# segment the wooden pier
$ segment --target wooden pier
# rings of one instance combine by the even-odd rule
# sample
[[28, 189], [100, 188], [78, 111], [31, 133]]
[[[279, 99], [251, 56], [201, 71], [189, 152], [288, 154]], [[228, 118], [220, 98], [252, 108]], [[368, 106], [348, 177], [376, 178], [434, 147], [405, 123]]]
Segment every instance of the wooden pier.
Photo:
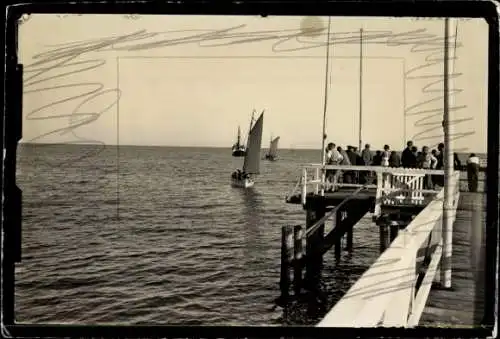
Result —
[[[282, 250], [281, 299], [288, 297], [290, 286], [294, 285], [294, 294], [299, 295], [301, 290], [314, 291], [318, 289], [315, 279], [321, 266], [323, 254], [331, 248], [335, 248], [335, 258], [339, 260], [343, 239], [346, 245], [344, 249], [352, 249], [352, 235], [359, 220], [368, 212], [373, 213], [373, 224], [379, 227], [381, 255], [316, 326], [323, 327], [363, 327], [386, 326], [409, 327], [437, 324], [453, 325], [466, 324], [472, 326], [478, 324], [482, 315], [483, 275], [480, 271], [485, 256], [478, 249], [484, 240], [482, 235], [484, 202], [481, 193], [469, 193], [461, 197], [459, 188], [460, 172], [456, 170], [450, 180], [452, 196], [451, 217], [456, 229], [453, 234], [453, 289], [438, 289], [442, 267], [444, 259], [444, 188], [425, 188], [426, 175], [443, 176], [444, 171], [362, 166], [326, 166], [312, 164], [304, 167], [299, 181], [287, 199], [288, 203], [302, 205], [306, 212], [305, 225], [283, 226]], [[333, 192], [329, 192], [324, 180], [325, 170], [369, 172], [376, 181], [363, 184], [350, 184], [334, 183]], [[445, 310], [457, 308], [464, 310], [444, 319]], [[333, 221], [333, 228], [325, 234], [326, 221]], [[474, 269], [478, 274], [468, 273]]]
[[485, 274], [484, 270], [485, 264], [485, 231], [484, 227], [486, 218], [486, 195], [481, 193], [461, 193], [460, 199], [453, 231], [453, 268], [452, 275], [453, 287], [450, 291], [437, 288], [431, 290], [421, 318], [419, 324], [421, 326], [476, 327], [480, 325], [484, 316], [484, 304]]

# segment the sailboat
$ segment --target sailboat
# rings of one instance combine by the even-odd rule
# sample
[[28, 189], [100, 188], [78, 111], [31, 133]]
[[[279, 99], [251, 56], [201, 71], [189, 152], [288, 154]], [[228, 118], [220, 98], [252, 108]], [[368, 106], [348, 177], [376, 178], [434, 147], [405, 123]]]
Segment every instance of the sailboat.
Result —
[[246, 147], [241, 142], [241, 133], [240, 126], [238, 126], [237, 139], [236, 143], [232, 146], [232, 156], [235, 157], [240, 157], [245, 156], [246, 152]]
[[262, 111], [259, 117], [252, 126], [255, 110], [252, 115], [248, 137], [246, 151], [242, 170], [239, 169], [232, 173], [231, 178], [232, 187], [248, 188], [254, 185], [253, 175], [254, 176], [260, 173], [260, 158], [263, 124], [263, 117], [264, 111]]
[[278, 137], [274, 138], [275, 139], [271, 138], [269, 150], [265, 157], [266, 160], [275, 161], [277, 158], [278, 143], [280, 139], [279, 135]]

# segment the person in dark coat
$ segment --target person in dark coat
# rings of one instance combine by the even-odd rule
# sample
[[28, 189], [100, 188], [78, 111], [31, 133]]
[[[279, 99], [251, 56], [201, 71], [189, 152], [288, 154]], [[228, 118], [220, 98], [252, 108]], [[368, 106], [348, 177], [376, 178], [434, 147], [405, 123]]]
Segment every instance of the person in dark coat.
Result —
[[419, 156], [418, 148], [416, 146], [412, 146], [411, 150], [412, 156], [410, 159], [409, 167], [412, 168], [417, 168], [417, 160]]
[[438, 169], [440, 170], [444, 168], [444, 143], [439, 143], [437, 151], [435, 155], [435, 156], [437, 160], [437, 164], [436, 169]]
[[[361, 161], [363, 166], [371, 166], [373, 162], [373, 155], [370, 149], [370, 145], [366, 144], [364, 149], [361, 153]], [[372, 172], [363, 171], [365, 172], [360, 173], [360, 182], [361, 184], [365, 184], [369, 181], [372, 176]]]
[[478, 157], [473, 153], [472, 153], [467, 161], [467, 172], [468, 184], [469, 192], [477, 192], [478, 188], [478, 181], [480, 165], [480, 161]]
[[381, 166], [382, 160], [382, 151], [378, 150], [377, 149], [375, 156], [373, 158], [373, 166]]
[[455, 151], [454, 156], [454, 170], [458, 170], [458, 171], [462, 170], [462, 165], [457, 153]]
[[356, 165], [359, 166], [363, 166], [364, 164], [364, 162], [360, 152], [359, 152], [357, 147], [355, 147], [353, 148], [355, 155], [356, 153]]
[[361, 153], [361, 156], [363, 161], [363, 165], [368, 166], [372, 165], [373, 159], [373, 155], [370, 149], [370, 145], [366, 143], [365, 148]]
[[[349, 158], [349, 161], [351, 165], [355, 166], [357, 162], [357, 155], [354, 150], [354, 146], [348, 146], [346, 152]], [[346, 171], [346, 172], [347, 182], [345, 183], [351, 183], [356, 184], [357, 180], [356, 171]]]
[[[357, 147], [353, 147], [353, 151], [356, 157], [356, 161], [355, 164], [357, 166], [364, 166], [364, 162], [359, 151]], [[356, 171], [356, 183], [361, 183], [361, 181], [364, 181], [364, 178], [363, 178], [366, 173], [367, 172], [361, 171]]]
[[399, 155], [396, 151], [392, 151], [390, 154], [389, 159], [389, 167], [400, 167], [401, 163], [401, 160]]
[[[442, 153], [437, 153], [439, 152], [435, 149], [434, 148], [431, 152], [431, 153], [436, 159], [436, 167], [435, 169], [443, 169], [443, 167], [442, 160], [443, 160]], [[441, 186], [442, 188], [444, 185], [444, 176], [442, 175], [431, 175], [431, 179], [434, 186], [437, 185]], [[440, 168], [437, 167], [440, 163], [440, 157], [441, 159], [441, 165], [442, 167]], [[440, 150], [443, 151], [443, 150], [444, 149]], [[441, 154], [441, 158], [440, 156]]]
[[407, 147], [403, 150], [401, 157], [401, 163], [402, 167], [407, 168], [411, 168], [413, 163], [412, 158], [414, 157], [412, 153], [413, 142], [412, 141], [408, 141], [407, 143]]

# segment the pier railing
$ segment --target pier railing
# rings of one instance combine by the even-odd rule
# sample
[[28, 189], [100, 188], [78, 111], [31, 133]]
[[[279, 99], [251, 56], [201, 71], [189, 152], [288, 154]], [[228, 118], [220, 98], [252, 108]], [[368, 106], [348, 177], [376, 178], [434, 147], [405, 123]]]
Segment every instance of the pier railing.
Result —
[[[434, 196], [438, 191], [431, 189], [424, 189], [424, 182], [426, 175], [444, 176], [444, 170], [438, 170], [375, 166], [356, 166], [334, 165], [308, 164], [303, 167], [301, 175], [293, 190], [286, 196], [289, 202], [291, 197], [299, 195], [303, 206], [306, 202], [307, 196], [311, 194], [324, 196], [326, 190], [332, 187], [333, 191], [343, 187], [356, 188], [363, 187], [376, 189], [376, 199], [375, 214], [379, 215], [381, 205], [425, 205], [425, 195]], [[325, 173], [330, 170], [355, 173], [366, 173], [367, 183], [357, 184], [337, 182], [329, 183], [326, 182]]]
[[[417, 325], [426, 303], [431, 287], [432, 282], [439, 278], [438, 272], [442, 257], [443, 234], [442, 233], [444, 188], [434, 198], [412, 221], [405, 229], [401, 230], [390, 246], [386, 249], [376, 261], [358, 280], [317, 326], [322, 327], [373, 327], [377, 326], [392, 327], [412, 327]], [[451, 179], [454, 194], [453, 205], [453, 218], [455, 218], [460, 192], [458, 183], [460, 174], [457, 170]], [[422, 263], [419, 256], [422, 249], [427, 252]]]

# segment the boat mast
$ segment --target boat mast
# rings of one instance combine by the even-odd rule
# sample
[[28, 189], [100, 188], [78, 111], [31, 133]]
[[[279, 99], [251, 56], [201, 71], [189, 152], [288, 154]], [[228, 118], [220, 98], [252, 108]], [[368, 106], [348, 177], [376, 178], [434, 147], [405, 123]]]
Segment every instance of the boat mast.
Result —
[[253, 109], [251, 118], [250, 125], [248, 132], [247, 141], [247, 149], [248, 147], [248, 143], [250, 139], [250, 135], [251, 131], [254, 118], [255, 109]]
[[[324, 103], [323, 117], [322, 136], [321, 160], [322, 168], [322, 177], [321, 182], [323, 185], [325, 181], [325, 176], [326, 172], [324, 167], [325, 165], [325, 152], [326, 130], [326, 119], [328, 91], [328, 86], [329, 64], [330, 38], [331, 20], [331, 16], [328, 16], [328, 25], [326, 47], [326, 57], [325, 76], [325, 80]], [[321, 190], [321, 195], [324, 195], [324, 184], [323, 187]]]
[[362, 149], [362, 99], [363, 101], [362, 92], [363, 87], [362, 84], [363, 60], [363, 30], [361, 27], [360, 32], [360, 42], [359, 49], [360, 47], [359, 69], [359, 149], [360, 152]]
[[237, 147], [240, 147], [241, 134], [240, 127], [239, 125], [238, 127], [237, 142]]

